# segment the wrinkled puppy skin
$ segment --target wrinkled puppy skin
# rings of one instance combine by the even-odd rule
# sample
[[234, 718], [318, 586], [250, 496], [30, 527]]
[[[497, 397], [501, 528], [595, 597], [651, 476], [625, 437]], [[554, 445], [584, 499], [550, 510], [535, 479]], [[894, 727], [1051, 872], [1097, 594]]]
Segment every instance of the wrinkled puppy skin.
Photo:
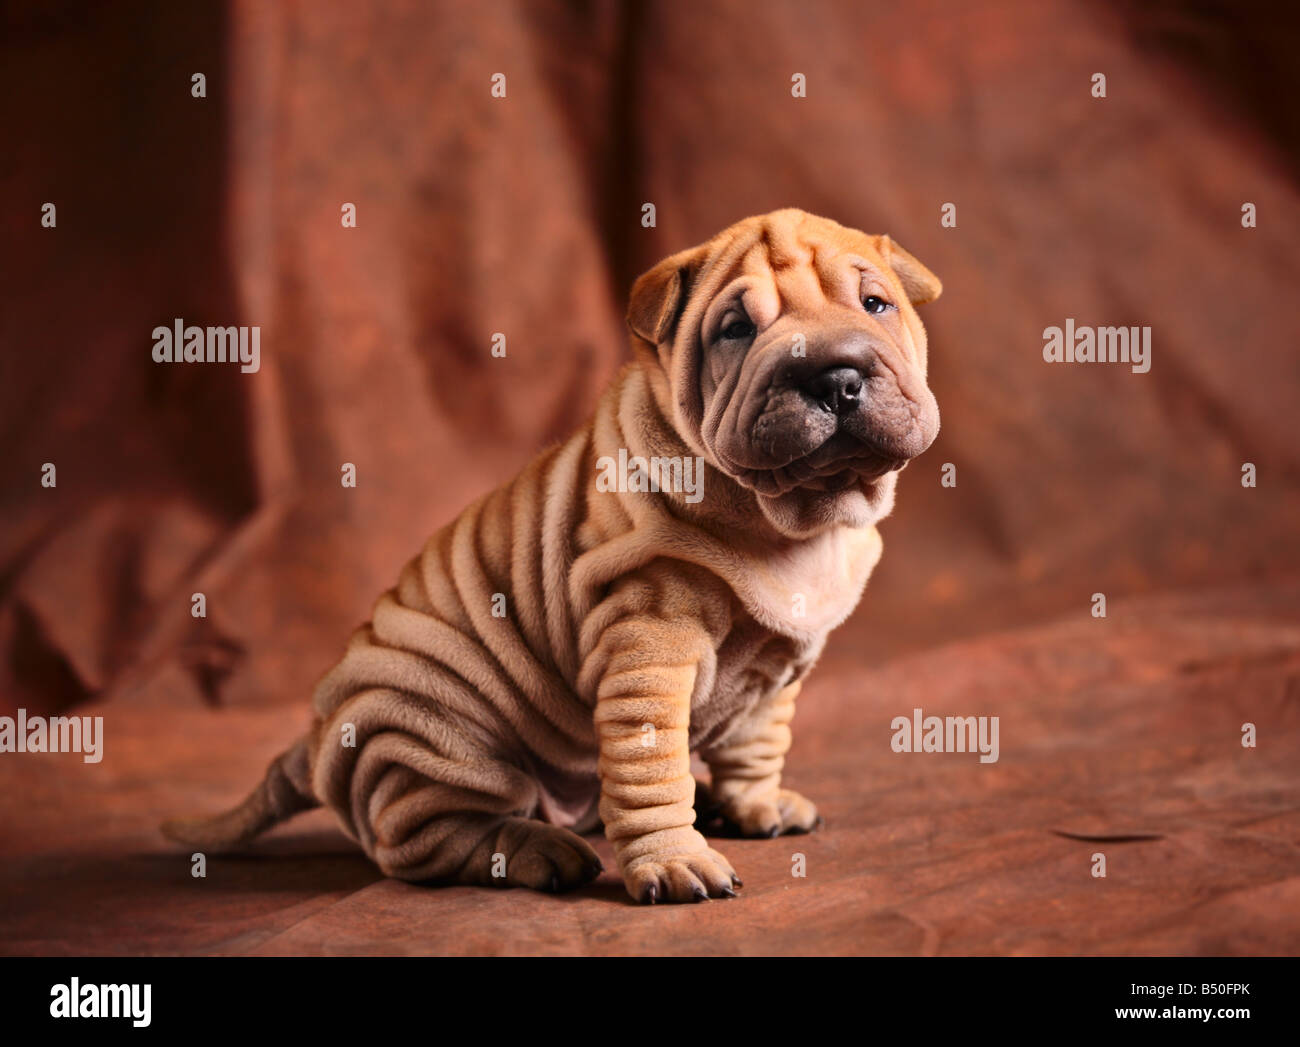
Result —
[[892, 508], [898, 471], [935, 439], [938, 409], [926, 383], [926, 337], [914, 307], [939, 297], [940, 281], [899, 245], [793, 209], [741, 221], [706, 243], [668, 258], [635, 281], [627, 314], [636, 359], [615, 378], [586, 426], [434, 534], [352, 637], [341, 661], [318, 683], [309, 733], [273, 762], [264, 780], [240, 806], [214, 818], [176, 819], [163, 826], [172, 839], [206, 852], [232, 849], [297, 811], [326, 804], [385, 874], [411, 881], [569, 889], [597, 877], [602, 863], [581, 834], [603, 823], [631, 898], [651, 904], [733, 896], [741, 882], [732, 866], [696, 829], [690, 753], [697, 750], [711, 772], [710, 810], [743, 836], [812, 831], [820, 822], [814, 803], [780, 785], [796, 695], [831, 631], [851, 613], [882, 550], [876, 525]]

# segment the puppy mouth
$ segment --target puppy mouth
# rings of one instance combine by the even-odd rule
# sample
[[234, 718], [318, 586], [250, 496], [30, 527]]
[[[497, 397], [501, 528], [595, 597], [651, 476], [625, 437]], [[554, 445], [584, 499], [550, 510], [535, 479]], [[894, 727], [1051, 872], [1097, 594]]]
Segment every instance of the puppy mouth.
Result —
[[[719, 466], [744, 485], [765, 496], [776, 498], [801, 490], [830, 496], [857, 490], [870, 501], [878, 500], [893, 483], [888, 478], [930, 445], [938, 431], [937, 406], [927, 388], [913, 380], [901, 385], [893, 372], [884, 367], [867, 376], [859, 368], [837, 367], [817, 370], [813, 380], [786, 375], [771, 383], [761, 370], [758, 381], [735, 392], [720, 416], [718, 429], [710, 444]], [[852, 388], [845, 376], [859, 379]]]
[[797, 489], [828, 493], [839, 493], [856, 486], [870, 488], [888, 474], [901, 470], [908, 460], [882, 454], [841, 429], [815, 449], [778, 467], [742, 469], [735, 476], [763, 496], [779, 497]]

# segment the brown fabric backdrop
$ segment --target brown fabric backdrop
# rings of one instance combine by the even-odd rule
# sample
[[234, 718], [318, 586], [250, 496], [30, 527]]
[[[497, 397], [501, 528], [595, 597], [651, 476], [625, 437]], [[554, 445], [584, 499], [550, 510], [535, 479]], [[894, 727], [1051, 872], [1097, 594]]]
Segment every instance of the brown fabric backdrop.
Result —
[[[642, 268], [746, 215], [792, 204], [898, 240], [943, 277], [945, 296], [924, 310], [943, 433], [903, 477], [882, 564], [858, 613], [833, 640], [825, 663], [849, 672], [948, 642], [1086, 614], [1094, 591], [1117, 603], [1224, 586], [1264, 592], [1262, 622], [1300, 622], [1287, 580], [1300, 570], [1300, 362], [1294, 331], [1298, 220], [1293, 15], [1072, 0], [975, 4], [743, 3], [264, 4], [251, 0], [218, 6], [155, 4], [123, 11], [10, 3], [0, 66], [7, 129], [0, 178], [4, 233], [0, 425], [6, 447], [0, 539], [0, 695], [8, 709], [169, 710], [281, 706], [284, 740], [303, 718], [311, 685], [430, 531], [580, 421], [627, 353], [622, 318], [627, 285]], [[178, 316], [193, 324], [261, 324], [262, 370], [153, 364], [151, 329]], [[1041, 331], [1070, 317], [1082, 324], [1152, 326], [1153, 369], [1043, 363]], [[1289, 638], [1282, 645], [1283, 687], [1296, 685]], [[206, 593], [208, 619], [190, 618], [191, 593]], [[57, 203], [57, 229], [39, 227], [43, 202]], [[57, 464], [58, 488], [40, 487], [41, 463]], [[1258, 205], [1259, 228], [1241, 228], [1243, 202]], [[206, 73], [208, 98], [190, 97], [191, 73]], [[1108, 75], [1108, 98], [1090, 96], [1092, 73]], [[340, 487], [342, 463], [357, 465], [358, 488]], [[794, 72], [808, 75], [807, 99], [790, 97]], [[340, 227], [342, 203], [356, 204], [358, 228]], [[957, 465], [958, 487], [939, 486], [942, 463]], [[944, 203], [957, 204], [957, 228], [939, 227]], [[507, 75], [507, 98], [490, 97], [492, 74]], [[1257, 489], [1239, 483], [1245, 461], [1258, 466]], [[657, 228], [641, 227], [642, 203], [657, 205]], [[507, 335], [507, 358], [489, 355], [493, 333]]]

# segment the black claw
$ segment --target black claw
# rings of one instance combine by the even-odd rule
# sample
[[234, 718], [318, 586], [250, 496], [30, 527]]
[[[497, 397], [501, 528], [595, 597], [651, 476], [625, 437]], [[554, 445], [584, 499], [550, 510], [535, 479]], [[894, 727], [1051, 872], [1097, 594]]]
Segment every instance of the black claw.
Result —
[[737, 874], [732, 874], [732, 882], [735, 887], [743, 888], [744, 885], [742, 880]]
[[738, 897], [736, 893], [731, 887], [722, 887], [721, 892], [725, 897], [732, 898]]
[[658, 892], [657, 884], [653, 884], [648, 885], [642, 897], [643, 904], [647, 902], [652, 905], [657, 904]]
[[703, 887], [696, 886], [693, 890], [693, 895], [696, 902], [708, 900], [708, 893]]
[[825, 819], [819, 814], [814, 825], [814, 829], [821, 829], [825, 827]]
[[772, 828], [766, 835], [770, 838], [775, 838], [781, 834], [781, 826], [777, 825]]

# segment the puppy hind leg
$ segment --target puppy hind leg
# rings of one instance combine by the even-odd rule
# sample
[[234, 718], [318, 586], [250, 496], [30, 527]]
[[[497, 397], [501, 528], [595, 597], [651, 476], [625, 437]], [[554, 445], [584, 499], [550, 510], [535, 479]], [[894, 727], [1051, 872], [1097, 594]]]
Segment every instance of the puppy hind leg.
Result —
[[[539, 787], [535, 778], [482, 736], [434, 705], [385, 688], [371, 687], [336, 707], [318, 735], [312, 776], [319, 794], [385, 875], [413, 882], [526, 886], [548, 890], [580, 886], [599, 873], [601, 864], [591, 847], [570, 831], [527, 818], [538, 808]], [[353, 725], [353, 745], [335, 744], [346, 724]]]
[[603, 870], [603, 865], [589, 843], [567, 829], [520, 816], [502, 816], [473, 812], [434, 815], [422, 824], [417, 832], [396, 844], [378, 843], [373, 855], [384, 874], [413, 882], [493, 886], [518, 886], [553, 892], [571, 890], [593, 881]]
[[603, 873], [603, 865], [593, 848], [584, 840], [568, 829], [525, 817], [508, 817], [492, 825], [460, 873], [460, 882], [488, 883], [557, 892], [584, 886]]
[[413, 882], [498, 886], [519, 886], [555, 892], [581, 887], [603, 872], [603, 864], [589, 844], [570, 830], [516, 814], [505, 814], [481, 808], [500, 804], [484, 794], [428, 780], [404, 767], [393, 767], [370, 796], [371, 856], [386, 875]]

